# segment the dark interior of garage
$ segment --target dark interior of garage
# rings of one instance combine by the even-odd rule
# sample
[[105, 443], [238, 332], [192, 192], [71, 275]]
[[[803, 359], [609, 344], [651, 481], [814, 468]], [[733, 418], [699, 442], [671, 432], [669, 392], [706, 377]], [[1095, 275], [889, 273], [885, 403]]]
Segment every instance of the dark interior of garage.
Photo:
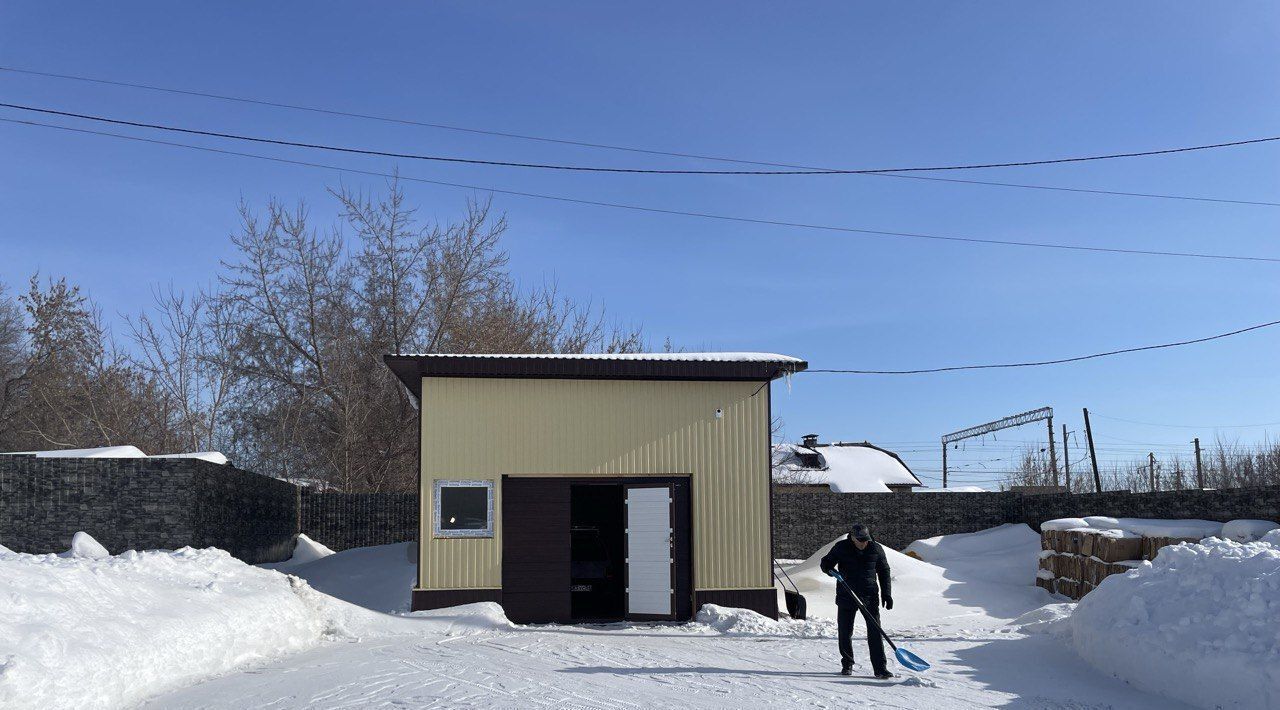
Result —
[[625, 518], [624, 487], [619, 484], [573, 484], [570, 489], [571, 565], [571, 611], [574, 621], [621, 620], [625, 612]]

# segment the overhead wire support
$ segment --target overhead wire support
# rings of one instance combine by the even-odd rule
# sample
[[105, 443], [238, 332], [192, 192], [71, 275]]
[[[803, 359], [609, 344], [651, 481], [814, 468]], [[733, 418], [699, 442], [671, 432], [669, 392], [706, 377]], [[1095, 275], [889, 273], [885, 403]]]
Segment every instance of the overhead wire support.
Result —
[[[1053, 411], [1051, 407], [1043, 407], [1006, 417], [946, 434], [941, 437], [942, 453], [942, 478], [943, 488], [948, 486], [947, 445], [963, 440], [985, 435], [989, 433], [1020, 426], [1037, 421], [1048, 420], [1049, 424], [1049, 431], [1052, 432], [1052, 423]], [[1054, 475], [1056, 479], [1056, 465]]]
[[[88, 129], [18, 119], [0, 118], [0, 122], [30, 126], [204, 152], [328, 170], [336, 172], [371, 176], [520, 197], [648, 213], [690, 217], [711, 220], [820, 231], [971, 244], [978, 244], [1117, 254], [1254, 262], [1280, 263], [1280, 257], [1270, 257], [1136, 249], [939, 235], [920, 233], [869, 229], [843, 226], [746, 217], [715, 213], [680, 210], [578, 198], [482, 186], [292, 159]], [[859, 374], [916, 374], [917, 371], [855, 371]], [[945, 369], [980, 369], [972, 366]], [[843, 372], [839, 370], [816, 370], [816, 372]]]

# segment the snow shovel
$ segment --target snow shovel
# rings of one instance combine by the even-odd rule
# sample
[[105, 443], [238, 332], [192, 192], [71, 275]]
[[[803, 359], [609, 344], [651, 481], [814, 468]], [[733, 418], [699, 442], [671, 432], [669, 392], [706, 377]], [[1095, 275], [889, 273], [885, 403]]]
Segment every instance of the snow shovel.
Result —
[[898, 648], [875, 620], [875, 616], [869, 613], [857, 595], [847, 583], [839, 571], [833, 569], [830, 573], [839, 584], [843, 584], [855, 601], [859, 608], [863, 610], [866, 619], [892, 648], [899, 663], [903, 666], [914, 671], [925, 671], [931, 667], [929, 663], [907, 650]]
[[783, 584], [784, 598], [788, 614], [795, 620], [805, 620], [807, 616], [807, 602], [805, 598], [800, 592], [783, 567], [775, 561], [774, 565], [776, 569], [773, 576], [781, 583], [781, 579], [777, 576], [777, 572], [781, 571], [787, 582], [791, 584], [792, 589], [788, 590]]

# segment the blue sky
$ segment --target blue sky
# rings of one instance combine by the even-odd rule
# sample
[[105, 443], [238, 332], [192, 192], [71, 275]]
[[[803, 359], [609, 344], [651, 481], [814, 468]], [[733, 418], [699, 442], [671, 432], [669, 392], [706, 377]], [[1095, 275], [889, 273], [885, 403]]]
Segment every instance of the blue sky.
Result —
[[[985, 162], [1161, 148], [1280, 134], [1279, 9], [1272, 3], [814, 3], [803, 12], [773, 3], [660, 4], [284, 3], [223, 5], [6, 3], [0, 10], [0, 64], [512, 132], [778, 162], [857, 167]], [[604, 305], [612, 316], [689, 349], [769, 350], [805, 357], [815, 367], [902, 368], [1047, 358], [1201, 336], [1277, 318], [1280, 265], [1095, 254], [915, 241], [693, 219], [498, 196], [494, 204], [508, 214], [512, 270], [527, 285], [554, 279], [565, 293]], [[339, 181], [376, 188], [379, 179], [0, 123], [0, 280], [19, 287], [35, 269], [83, 284], [109, 315], [141, 309], [155, 284], [206, 284], [230, 249], [237, 200], [308, 199], [318, 216], [334, 214], [323, 188]], [[924, 477], [935, 475], [939, 434], [1046, 404], [1077, 431], [1082, 406], [1091, 407], [1103, 459], [1188, 450], [1191, 436], [1257, 441], [1280, 426], [1213, 430], [1214, 425], [1280, 422], [1279, 329], [1200, 346], [1057, 367], [908, 377], [800, 376], [774, 387], [774, 404], [789, 437], [817, 430], [825, 439], [870, 440], [901, 449]], [[793, 177], [601, 176], [417, 163], [232, 145], [234, 149], [488, 187], [762, 218], [947, 235], [1279, 256], [1280, 208], [1086, 195], [859, 176]], [[0, 72], [3, 100], [130, 119], [352, 146], [514, 160], [704, 168], [707, 164], [363, 121]], [[957, 177], [1104, 189], [1278, 201], [1280, 144], [1164, 157], [969, 173]], [[964, 479], [988, 480], [1011, 443], [1044, 435], [1030, 426], [959, 454]], [[407, 188], [425, 218], [448, 220], [460, 214], [467, 191], [416, 184]], [[1106, 416], [1198, 428], [1155, 427], [1110, 420]]]

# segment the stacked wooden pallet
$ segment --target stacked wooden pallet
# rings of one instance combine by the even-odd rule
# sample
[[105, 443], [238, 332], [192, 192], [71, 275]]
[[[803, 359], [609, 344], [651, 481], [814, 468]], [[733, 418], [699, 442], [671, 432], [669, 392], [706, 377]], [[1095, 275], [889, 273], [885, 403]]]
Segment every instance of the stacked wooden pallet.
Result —
[[1046, 530], [1042, 532], [1042, 548], [1036, 585], [1078, 601], [1108, 576], [1123, 573], [1141, 564], [1143, 560], [1152, 560], [1162, 547], [1185, 541], [1196, 542], [1193, 538], [1143, 537], [1112, 530]]

